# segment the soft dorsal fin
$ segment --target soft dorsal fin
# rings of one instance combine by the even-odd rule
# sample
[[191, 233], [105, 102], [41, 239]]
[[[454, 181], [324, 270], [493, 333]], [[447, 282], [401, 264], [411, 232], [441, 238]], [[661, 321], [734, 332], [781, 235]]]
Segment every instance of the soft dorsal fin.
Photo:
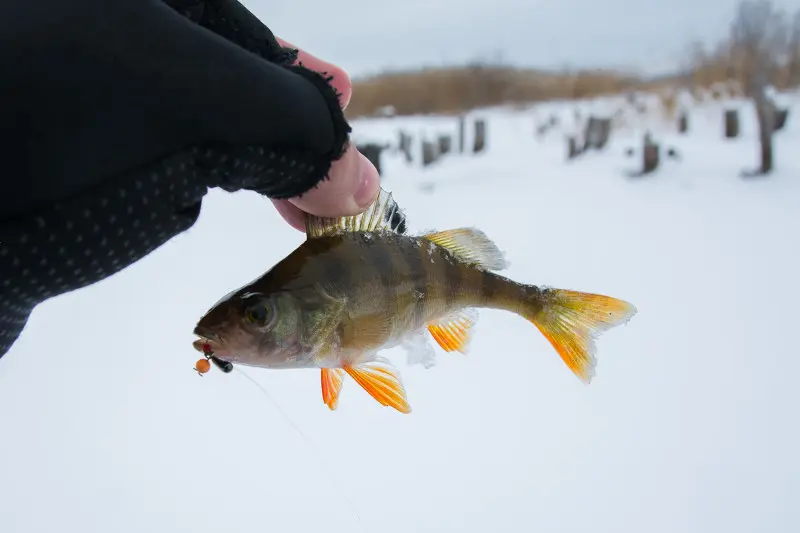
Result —
[[462, 261], [489, 270], [503, 270], [509, 266], [503, 254], [494, 243], [480, 230], [473, 228], [458, 228], [423, 235], [422, 237], [448, 250]]
[[319, 217], [310, 214], [306, 215], [306, 233], [308, 239], [316, 238], [345, 232], [376, 231], [385, 230], [405, 235], [407, 228], [405, 215], [393, 199], [392, 194], [381, 188], [376, 199], [365, 212], [358, 215], [337, 218]]

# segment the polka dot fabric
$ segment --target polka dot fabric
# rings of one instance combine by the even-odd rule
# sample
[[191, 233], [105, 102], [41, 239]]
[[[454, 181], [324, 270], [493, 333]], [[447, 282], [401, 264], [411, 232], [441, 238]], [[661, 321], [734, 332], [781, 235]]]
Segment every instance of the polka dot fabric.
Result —
[[174, 236], [190, 228], [199, 216], [201, 202], [209, 187], [220, 187], [228, 191], [248, 189], [276, 198], [294, 196], [311, 188], [327, 173], [330, 163], [327, 157], [273, 150], [263, 147], [198, 147], [184, 154], [172, 156], [72, 200], [62, 202], [19, 219], [0, 222], [0, 357], [7, 353], [21, 333], [32, 311], [37, 304], [51, 297], [84, 287], [110, 276], [145, 256]]

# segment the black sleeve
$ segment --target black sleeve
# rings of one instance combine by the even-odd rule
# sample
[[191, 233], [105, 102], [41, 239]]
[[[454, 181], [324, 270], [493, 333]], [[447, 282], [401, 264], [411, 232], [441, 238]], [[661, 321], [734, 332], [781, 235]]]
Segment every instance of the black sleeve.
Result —
[[328, 78], [293, 64], [296, 55], [278, 44], [270, 30], [240, 4], [230, 0], [132, 0], [125, 2], [40, 0], [36, 2], [7, 2], [0, 6], [0, 66], [6, 74], [0, 88], [0, 154], [4, 163], [0, 208], [0, 357], [7, 352], [22, 330], [32, 309], [44, 299], [103, 280], [144, 256], [196, 222], [205, 193], [210, 186], [232, 191], [248, 189], [273, 198], [296, 197], [321, 181], [346, 147], [350, 130]]

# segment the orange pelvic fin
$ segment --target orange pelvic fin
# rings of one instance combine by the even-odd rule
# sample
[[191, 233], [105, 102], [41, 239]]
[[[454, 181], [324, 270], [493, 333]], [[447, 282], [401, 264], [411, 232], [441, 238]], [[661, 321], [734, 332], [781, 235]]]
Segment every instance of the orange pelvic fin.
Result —
[[321, 368], [321, 384], [323, 401], [331, 410], [335, 410], [338, 406], [339, 396], [343, 382], [344, 370], [339, 368]]

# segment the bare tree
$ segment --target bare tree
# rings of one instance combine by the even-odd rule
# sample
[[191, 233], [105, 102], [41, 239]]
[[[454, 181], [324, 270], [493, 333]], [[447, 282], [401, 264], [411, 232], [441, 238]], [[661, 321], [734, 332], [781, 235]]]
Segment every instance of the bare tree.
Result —
[[703, 79], [703, 70], [707, 67], [708, 59], [703, 43], [699, 41], [693, 41], [687, 48], [684, 61], [683, 60], [680, 71], [683, 73], [681, 81], [688, 84], [691, 89], [696, 89], [707, 85], [706, 80]]
[[794, 14], [792, 27], [789, 38], [788, 61], [788, 73], [787, 86], [794, 88], [800, 86], [800, 9]]
[[768, 94], [768, 88], [773, 82], [786, 58], [788, 32], [784, 12], [774, 9], [770, 0], [744, 0], [739, 5], [738, 12], [731, 29], [731, 40], [732, 54], [738, 62], [745, 93], [753, 102], [756, 109], [759, 125], [761, 149], [761, 167], [755, 174], [765, 175], [773, 170], [773, 152], [772, 139], [775, 128], [775, 104]]

